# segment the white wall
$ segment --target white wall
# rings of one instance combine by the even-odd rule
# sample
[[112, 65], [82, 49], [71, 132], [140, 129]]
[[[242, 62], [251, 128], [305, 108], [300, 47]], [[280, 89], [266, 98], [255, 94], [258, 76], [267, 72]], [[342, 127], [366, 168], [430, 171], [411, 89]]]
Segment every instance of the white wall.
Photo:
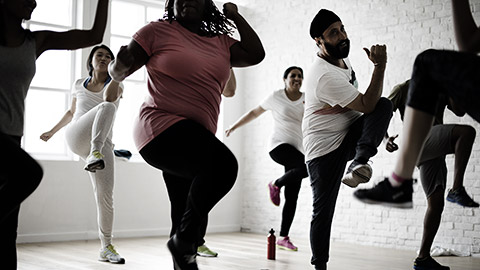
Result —
[[[80, 161], [40, 161], [45, 173], [44, 177], [38, 189], [22, 204], [18, 232], [18, 242], [41, 242], [88, 239], [94, 239], [98, 238], [96, 215], [96, 209], [91, 182], [87, 174], [83, 169], [84, 163]], [[161, 172], [144, 163], [134, 163], [116, 160], [114, 201], [115, 209], [114, 237], [133, 237], [159, 235], [168, 235], [170, 230], [170, 205]], [[223, 232], [238, 231], [240, 227], [240, 215], [241, 197], [237, 187], [236, 187], [213, 209], [210, 215], [209, 232]]]
[[[315, 57], [316, 48], [308, 33], [310, 22], [320, 8], [327, 8], [336, 12], [342, 19], [351, 40], [351, 51], [350, 58], [360, 83], [360, 89], [366, 89], [370, 80], [372, 67], [361, 48], [378, 43], [387, 43], [389, 59], [385, 82], [384, 95], [388, 94], [391, 88], [409, 77], [415, 56], [429, 47], [455, 49], [450, 3], [444, 0], [368, 0], [362, 1], [340, 0], [300, 0], [296, 1], [276, 0], [265, 1], [237, 0], [240, 10], [260, 36], [267, 53], [266, 59], [258, 66], [237, 70], [238, 88], [236, 96], [224, 101], [225, 126], [230, 125], [245, 112], [257, 105], [270, 92], [283, 87], [282, 76], [284, 69], [291, 65], [303, 66], [308, 77], [308, 67]], [[280, 225], [281, 207], [274, 207], [269, 200], [266, 186], [268, 182], [279, 177], [284, 169], [268, 157], [268, 139], [272, 126], [272, 118], [268, 113], [238, 131], [225, 140], [237, 157], [240, 168], [238, 180], [233, 190], [211, 212], [209, 231], [238, 231], [241, 226], [244, 231], [267, 233], [271, 226], [278, 230]], [[96, 222], [94, 201], [88, 177], [82, 170], [83, 163], [71, 161], [42, 161], [46, 175], [39, 188], [22, 206], [19, 233], [19, 241], [48, 241], [74, 239], [96, 238]], [[372, 245], [411, 249], [418, 249], [422, 230], [422, 219], [425, 208], [425, 197], [420, 186], [415, 185], [414, 210], [401, 210], [363, 205], [352, 198], [353, 190], [344, 186], [340, 190], [332, 234], [332, 240]], [[167, 234], [169, 230], [169, 204], [163, 182], [159, 172], [145, 164], [118, 162], [115, 195], [116, 218], [115, 233], [116, 237], [141, 236]], [[480, 253], [480, 213], [478, 209], [466, 209], [447, 203], [440, 229], [434, 244], [475, 253]], [[301, 238], [308, 238], [311, 213], [311, 193], [308, 180], [304, 179], [296, 213], [290, 236]], [[465, 184], [468, 192], [480, 201], [480, 147], [476, 143], [467, 172]], [[373, 160], [374, 179], [385, 175], [392, 170], [396, 155], [381, 150]], [[478, 130], [479, 126], [468, 117], [461, 119], [448, 115], [447, 122], [462, 122], [471, 124]], [[401, 133], [401, 123], [397, 116], [389, 133]], [[476, 19], [480, 14], [480, 0], [473, 0]], [[449, 171], [453, 169], [452, 158], [448, 157]], [[451, 174], [447, 184], [451, 185]]]
[[[267, 53], [266, 59], [258, 66], [245, 71], [238, 71], [244, 77], [238, 91], [242, 92], [243, 111], [232, 112], [234, 119], [255, 106], [270, 92], [283, 87], [282, 75], [287, 66], [298, 65], [304, 68], [306, 75], [317, 50], [309, 35], [309, 24], [319, 9], [325, 8], [335, 11], [341, 18], [351, 41], [350, 60], [359, 80], [361, 92], [365, 90], [369, 83], [373, 67], [361, 48], [384, 43], [388, 46], [388, 61], [384, 89], [384, 96], [388, 95], [393, 86], [409, 78], [416, 55], [427, 48], [456, 49], [453, 31], [450, 0], [376, 0], [348, 1], [331, 0], [265, 1], [241, 0], [237, 3], [246, 7], [249, 21], [260, 36]], [[425, 195], [419, 183], [414, 188], [414, 209], [402, 210], [363, 205], [352, 198], [353, 189], [342, 186], [338, 199], [332, 234], [332, 241], [343, 241], [371, 245], [409, 249], [417, 249], [420, 244], [423, 216], [426, 208]], [[279, 231], [282, 207], [274, 207], [269, 200], [266, 186], [268, 182], [277, 178], [283, 173], [283, 167], [273, 162], [268, 155], [268, 137], [272, 129], [272, 117], [268, 113], [233, 134], [233, 138], [241, 138], [243, 147], [241, 153], [237, 153], [243, 170], [244, 191], [242, 230], [265, 233], [272, 227]], [[480, 254], [480, 209], [466, 209], [447, 202], [441, 226], [434, 245]], [[297, 213], [290, 234], [295, 238], [309, 238], [312, 199], [308, 178], [302, 184]], [[478, 137], [465, 177], [466, 190], [480, 202], [480, 150]], [[374, 182], [392, 171], [396, 155], [381, 149], [373, 160]], [[445, 122], [461, 122], [473, 125], [478, 130], [479, 126], [468, 117], [460, 119], [449, 114]], [[389, 133], [401, 133], [401, 122], [396, 115]], [[472, 4], [476, 19], [480, 22], [480, 0], [473, 0]], [[448, 157], [449, 172], [453, 171], [453, 159]], [[447, 185], [451, 188], [452, 176], [450, 172]]]

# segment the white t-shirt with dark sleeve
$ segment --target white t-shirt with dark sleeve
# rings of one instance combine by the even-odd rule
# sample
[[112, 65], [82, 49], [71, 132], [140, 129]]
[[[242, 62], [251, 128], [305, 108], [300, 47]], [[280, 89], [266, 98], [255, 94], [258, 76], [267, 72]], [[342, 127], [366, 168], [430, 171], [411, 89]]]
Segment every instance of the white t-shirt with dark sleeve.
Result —
[[304, 112], [305, 95], [303, 92], [299, 99], [294, 101], [290, 100], [287, 96], [284, 89], [283, 89], [272, 92], [260, 105], [263, 109], [272, 111], [272, 115], [274, 120], [274, 127], [272, 135], [271, 135], [270, 150], [272, 150], [278, 146], [285, 143], [293, 146], [304, 154], [302, 142], [303, 139], [301, 125]]
[[360, 117], [362, 113], [345, 107], [352, 102], [361, 93], [357, 90], [358, 84], [354, 72], [348, 59], [344, 59], [347, 69], [340, 68], [331, 64], [319, 57], [318, 56], [309, 71], [306, 82], [305, 101], [305, 111], [302, 124], [303, 138], [303, 144], [306, 155], [306, 161], [325, 155], [335, 150], [340, 146], [349, 130], [350, 125]]

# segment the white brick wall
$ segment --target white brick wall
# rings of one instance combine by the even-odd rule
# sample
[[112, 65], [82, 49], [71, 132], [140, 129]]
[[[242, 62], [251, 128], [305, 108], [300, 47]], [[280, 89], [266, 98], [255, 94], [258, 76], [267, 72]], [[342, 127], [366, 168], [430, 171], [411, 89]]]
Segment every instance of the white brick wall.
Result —
[[[358, 1], [344, 0], [299, 0], [295, 1], [277, 0], [237, 0], [240, 10], [256, 30], [263, 42], [267, 55], [264, 61], [258, 66], [237, 71], [239, 82], [238, 96], [234, 100], [240, 108], [226, 119], [234, 119], [255, 106], [270, 92], [283, 87], [282, 75], [285, 68], [292, 65], [299, 65], [308, 73], [308, 68], [315, 57], [316, 47], [309, 35], [309, 24], [320, 8], [332, 9], [341, 17], [351, 41], [350, 59], [360, 82], [360, 90], [365, 91], [371, 78], [372, 66], [361, 48], [384, 43], [388, 46], [388, 63], [383, 94], [387, 96], [393, 86], [409, 78], [416, 55], [427, 48], [456, 49], [453, 30], [450, 1], [442, 0], [367, 0]], [[414, 188], [414, 209], [404, 210], [365, 205], [354, 200], [352, 196], [353, 190], [343, 185], [340, 191], [333, 225], [332, 240], [379, 246], [409, 249], [418, 249], [421, 240], [423, 217], [426, 207], [425, 194], [418, 183]], [[268, 155], [268, 140], [272, 127], [271, 114], [266, 114], [234, 134], [242, 145], [236, 153], [240, 166], [238, 185], [242, 185], [244, 193], [242, 226], [244, 230], [267, 234], [270, 227], [280, 230], [281, 207], [274, 207], [269, 200], [266, 186], [268, 182], [279, 177], [283, 172], [283, 167], [273, 162]], [[434, 245], [480, 254], [480, 210], [465, 209], [447, 202], [439, 231]], [[312, 206], [311, 192], [308, 178], [303, 181], [296, 215], [291, 231], [293, 238], [308, 238]], [[465, 178], [465, 186], [476, 201], [480, 201], [480, 141], [478, 137]], [[374, 182], [391, 172], [397, 155], [385, 152], [382, 148], [373, 160]], [[448, 114], [445, 122], [459, 122], [471, 124], [478, 130], [478, 124], [468, 117], [460, 119]], [[391, 134], [401, 133], [402, 127], [398, 114], [393, 120], [389, 130]], [[447, 186], [452, 186], [453, 157], [448, 157], [449, 178]], [[480, 0], [471, 0], [477, 21], [480, 15]], [[230, 114], [227, 107], [225, 114]]]

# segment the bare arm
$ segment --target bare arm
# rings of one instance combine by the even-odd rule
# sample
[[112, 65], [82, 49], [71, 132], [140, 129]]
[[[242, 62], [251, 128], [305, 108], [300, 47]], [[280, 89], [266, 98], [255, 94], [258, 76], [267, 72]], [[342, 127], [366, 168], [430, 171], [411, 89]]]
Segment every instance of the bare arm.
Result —
[[109, 73], [113, 80], [118, 81], [123, 81], [127, 77], [147, 63], [149, 57], [145, 51], [135, 40], [131, 40], [128, 46], [122, 46], [119, 51], [115, 60], [111, 61], [109, 65]]
[[262, 44], [258, 36], [245, 19], [238, 13], [238, 9], [236, 5], [231, 3], [224, 4], [223, 12], [227, 18], [232, 20], [235, 24], [239, 32], [241, 40], [233, 45], [232, 45], [230, 49], [231, 55], [231, 65], [235, 67], [244, 67], [258, 64], [263, 60], [265, 56], [265, 52]]
[[225, 132], [226, 136], [228, 137], [233, 131], [242, 126], [252, 121], [265, 112], [265, 111], [261, 106], [257, 106], [257, 107], [251, 110], [247, 113], [245, 114], [238, 120], [228, 129]]
[[387, 61], [386, 49], [386, 45], [373, 45], [370, 50], [364, 48], [369, 58], [375, 65], [370, 84], [365, 93], [366, 94], [359, 94], [351, 103], [345, 106], [353, 110], [365, 113], [369, 113], [373, 111], [376, 105], [382, 94], [383, 88], [384, 75]]
[[468, 0], [452, 0], [452, 1], [454, 28], [456, 40], [460, 51], [476, 53], [480, 52], [480, 28], [476, 24], [473, 18]]
[[71, 50], [88, 47], [102, 42], [107, 21], [109, 0], [98, 0], [97, 8], [93, 26], [90, 30], [79, 30], [77, 29], [64, 32], [42, 31], [35, 32], [37, 58], [45, 51], [52, 49]]
[[235, 95], [236, 87], [236, 78], [234, 73], [232, 69], [230, 69], [230, 75], [229, 80], [228, 80], [222, 93], [225, 97], [232, 97]]
[[70, 123], [76, 110], [76, 98], [73, 98], [71, 104], [70, 109], [66, 111], [64, 115], [58, 123], [49, 131], [43, 133], [40, 137], [41, 140], [47, 141], [56, 133], [65, 126], [69, 123]]
[[123, 92], [123, 89], [119, 86], [119, 82], [112, 80], [107, 87], [106, 91], [105, 89], [104, 99], [105, 101], [110, 102], [114, 102], [118, 100], [121, 96]]

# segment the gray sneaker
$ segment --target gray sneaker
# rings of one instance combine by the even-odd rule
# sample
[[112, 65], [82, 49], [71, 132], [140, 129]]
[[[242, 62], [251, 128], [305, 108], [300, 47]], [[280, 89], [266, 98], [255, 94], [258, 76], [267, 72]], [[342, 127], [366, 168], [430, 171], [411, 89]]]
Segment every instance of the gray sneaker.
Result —
[[99, 259], [99, 261], [108, 262], [116, 264], [125, 264], [125, 259], [120, 256], [120, 255], [111, 244], [107, 246], [100, 250]]
[[355, 161], [353, 161], [349, 167], [346, 174], [342, 179], [341, 181], [348, 186], [354, 188], [358, 186], [360, 184], [369, 182], [370, 179], [372, 175], [372, 169], [370, 165], [368, 164], [361, 164]]

